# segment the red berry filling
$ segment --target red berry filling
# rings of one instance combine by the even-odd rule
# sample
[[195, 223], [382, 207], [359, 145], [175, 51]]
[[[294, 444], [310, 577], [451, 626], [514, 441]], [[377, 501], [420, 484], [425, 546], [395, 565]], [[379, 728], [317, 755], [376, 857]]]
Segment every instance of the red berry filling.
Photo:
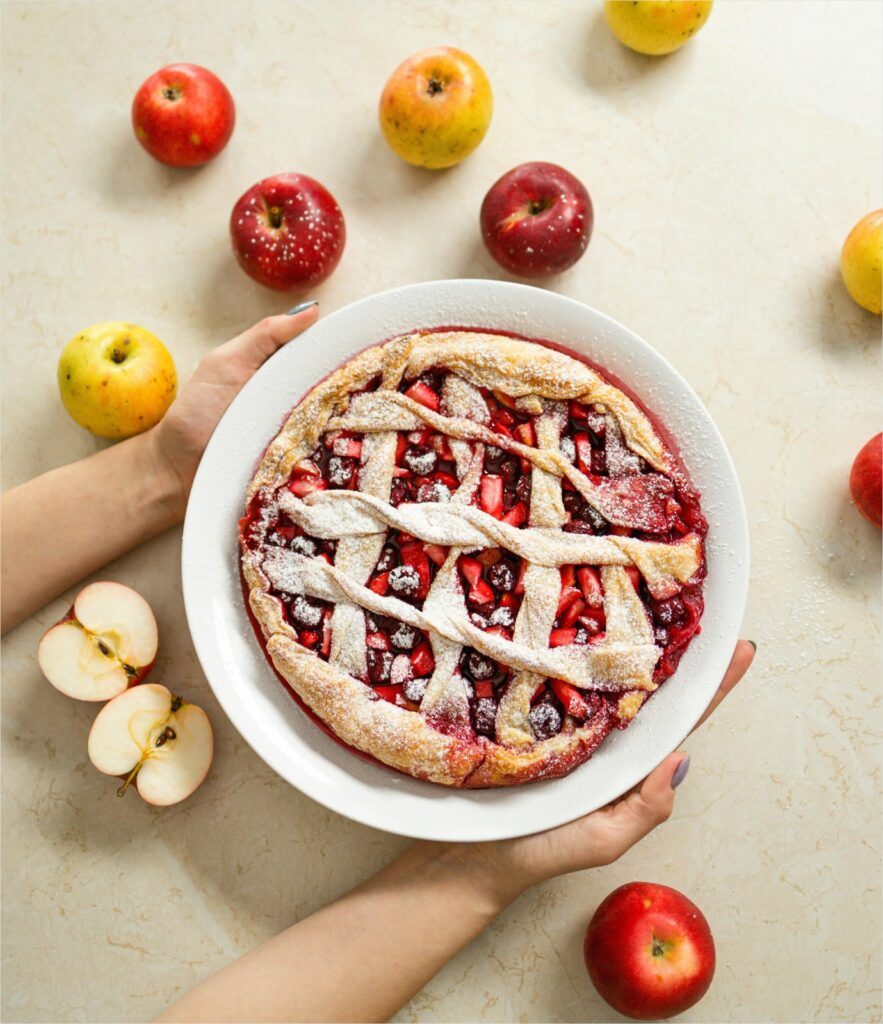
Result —
[[464, 555], [459, 558], [457, 565], [468, 614], [472, 624], [482, 630], [508, 639], [512, 638], [516, 618], [523, 595], [523, 574], [526, 564], [520, 559], [500, 549], [487, 549], [475, 555]]
[[365, 613], [367, 652], [367, 681], [381, 698], [412, 710], [418, 709], [435, 665], [429, 640], [425, 633], [405, 623], [391, 618]]
[[439, 566], [446, 557], [446, 549], [424, 543], [403, 532], [389, 531], [378, 561], [367, 585], [371, 590], [380, 595], [389, 595], [421, 608]]
[[416, 502], [448, 502], [459, 485], [452, 453], [447, 437], [427, 426], [415, 431], [399, 432], [390, 501], [393, 506]]
[[471, 647], [467, 647], [462, 650], [459, 665], [459, 672], [466, 683], [467, 693], [469, 694], [472, 725], [476, 733], [493, 738], [495, 734], [496, 718], [500, 700], [512, 677], [511, 670]]
[[334, 431], [326, 433], [321, 442], [308, 458], [302, 460], [294, 466], [288, 486], [292, 493], [300, 497], [317, 490], [334, 489], [358, 489], [362, 442], [361, 435], [351, 432]]

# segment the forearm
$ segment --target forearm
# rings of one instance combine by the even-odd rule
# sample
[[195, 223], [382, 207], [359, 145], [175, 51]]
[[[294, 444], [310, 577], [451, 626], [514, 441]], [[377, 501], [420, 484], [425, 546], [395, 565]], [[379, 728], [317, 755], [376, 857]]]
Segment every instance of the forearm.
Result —
[[79, 580], [180, 520], [181, 506], [178, 483], [162, 463], [149, 432], [119, 443], [83, 460], [52, 471], [4, 493], [2, 501], [2, 632], [7, 631]]
[[316, 1021], [385, 1020], [417, 993], [442, 966], [490, 923], [521, 890], [517, 885], [504, 886], [487, 871], [482, 858], [472, 856], [470, 847], [446, 847], [419, 843], [381, 872], [324, 909], [298, 923], [208, 979], [163, 1014], [159, 1021]]

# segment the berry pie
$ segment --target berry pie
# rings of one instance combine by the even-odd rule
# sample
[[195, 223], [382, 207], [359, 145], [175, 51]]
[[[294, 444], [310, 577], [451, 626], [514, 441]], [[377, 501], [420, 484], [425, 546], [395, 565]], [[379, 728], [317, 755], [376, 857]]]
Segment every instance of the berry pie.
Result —
[[301, 703], [344, 744], [413, 777], [458, 787], [496, 787], [565, 775], [587, 759], [612, 730], [628, 726], [646, 700], [673, 671], [700, 624], [707, 524], [685, 471], [645, 412], [621, 389], [581, 359], [539, 343], [475, 330], [420, 331], [369, 348], [331, 374], [301, 400], [267, 449], [251, 483], [240, 529], [244, 585], [252, 614], [271, 663]]

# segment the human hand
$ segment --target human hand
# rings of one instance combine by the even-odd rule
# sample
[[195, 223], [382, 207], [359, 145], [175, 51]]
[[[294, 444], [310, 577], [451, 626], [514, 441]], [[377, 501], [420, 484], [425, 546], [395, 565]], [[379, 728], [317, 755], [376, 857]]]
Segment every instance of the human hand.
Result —
[[[667, 757], [638, 786], [614, 802], [577, 820], [548, 831], [504, 841], [474, 845], [461, 849], [461, 855], [477, 861], [480, 871], [493, 888], [500, 888], [500, 898], [504, 903], [535, 883], [569, 872], [609, 864], [616, 860], [657, 826], [669, 818], [674, 804], [675, 788], [685, 777], [689, 756], [676, 751]], [[699, 727], [714, 711], [745, 674], [753, 661], [755, 649], [749, 641], [739, 640], [720, 686], [694, 729]]]
[[318, 305], [314, 303], [304, 308], [294, 307], [298, 312], [267, 317], [231, 340], [214, 349], [204, 356], [162, 420], [145, 435], [157, 473], [166, 477], [166, 488], [178, 519], [183, 517], [190, 490], [201, 456], [219, 420], [236, 395], [257, 370], [281, 347], [304, 332], [318, 317]]

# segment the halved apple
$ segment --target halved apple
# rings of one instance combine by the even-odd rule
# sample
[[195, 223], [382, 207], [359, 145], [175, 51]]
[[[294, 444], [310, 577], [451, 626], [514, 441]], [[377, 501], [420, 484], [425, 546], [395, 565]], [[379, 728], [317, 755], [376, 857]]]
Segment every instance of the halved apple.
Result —
[[39, 644], [37, 655], [40, 668], [53, 686], [66, 695], [85, 701], [106, 701], [144, 679], [152, 667], [157, 653], [158, 635], [156, 620], [150, 607], [143, 597], [130, 588], [116, 582], [103, 581], [90, 584], [79, 593], [67, 615], [45, 633]]
[[203, 782], [211, 763], [213, 754], [213, 734], [209, 718], [202, 709], [181, 699], [159, 684], [144, 684], [119, 694], [100, 711], [93, 724], [88, 741], [89, 758], [97, 769], [106, 774], [126, 777], [118, 792], [121, 797], [134, 780], [139, 793], [146, 802], [161, 806], [174, 804], [186, 798]]

